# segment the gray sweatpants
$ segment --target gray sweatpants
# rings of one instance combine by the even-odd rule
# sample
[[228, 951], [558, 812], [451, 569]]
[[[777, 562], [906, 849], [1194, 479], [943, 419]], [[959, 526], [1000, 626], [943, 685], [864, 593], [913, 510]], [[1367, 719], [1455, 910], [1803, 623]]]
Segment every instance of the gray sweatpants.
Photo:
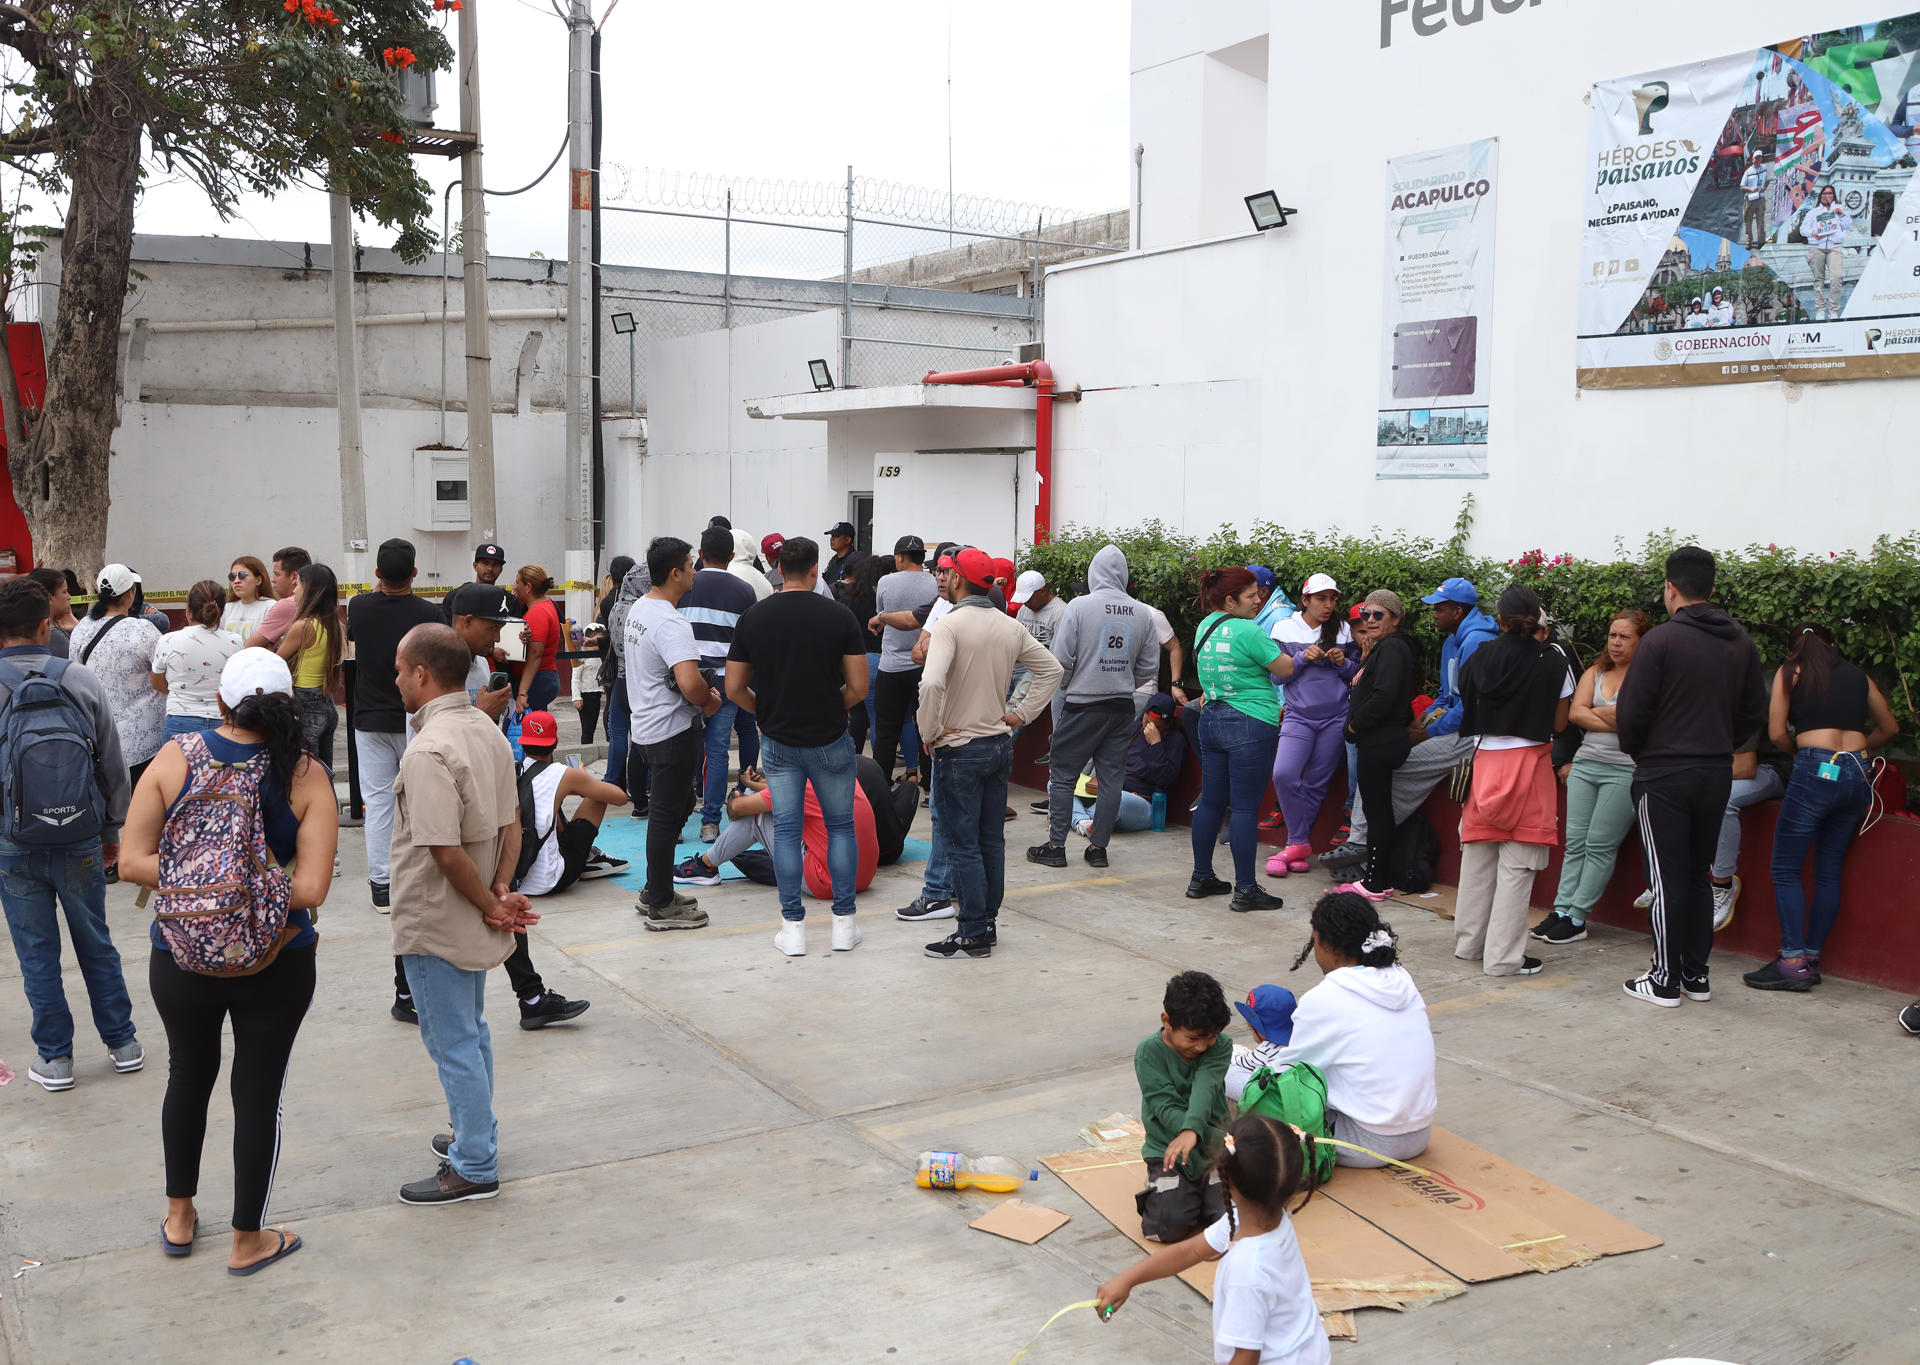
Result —
[[1133, 721], [1130, 701], [1126, 709], [1075, 711], [1065, 710], [1058, 716], [1052, 740], [1049, 773], [1049, 844], [1064, 845], [1070, 825], [1075, 788], [1088, 761], [1092, 759], [1098, 784], [1089, 842], [1097, 848], [1107, 846], [1119, 813]]
[[[1382, 1134], [1364, 1127], [1343, 1113], [1329, 1107], [1326, 1114], [1332, 1126], [1332, 1138], [1397, 1160], [1410, 1161], [1425, 1151], [1430, 1142], [1431, 1125], [1405, 1134]], [[1338, 1147], [1335, 1156], [1335, 1165], [1360, 1168], [1378, 1168], [1386, 1164], [1375, 1157], [1348, 1147]]]
[[707, 850], [707, 857], [717, 868], [757, 845], [763, 845], [771, 852], [774, 830], [774, 817], [770, 812], [745, 819], [732, 820], [723, 827], [716, 842]]
[[[1406, 759], [1394, 773], [1392, 785], [1395, 826], [1404, 821], [1423, 804], [1433, 789], [1459, 761], [1476, 746], [1472, 738], [1455, 733], [1449, 735], [1435, 736], [1413, 746]], [[1367, 820], [1363, 802], [1355, 801], [1350, 820], [1350, 841], [1362, 844], [1367, 842]]]

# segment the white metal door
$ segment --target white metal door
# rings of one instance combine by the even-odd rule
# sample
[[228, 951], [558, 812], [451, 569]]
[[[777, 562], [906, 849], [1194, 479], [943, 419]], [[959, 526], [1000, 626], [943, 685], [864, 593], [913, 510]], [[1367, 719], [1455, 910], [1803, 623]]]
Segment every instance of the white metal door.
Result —
[[976, 545], [994, 555], [1012, 557], [1017, 543], [1017, 450], [991, 449], [954, 451], [882, 452], [875, 454], [873, 521], [874, 546], [886, 553], [900, 536], [917, 533], [931, 549], [938, 541], [947, 540]]

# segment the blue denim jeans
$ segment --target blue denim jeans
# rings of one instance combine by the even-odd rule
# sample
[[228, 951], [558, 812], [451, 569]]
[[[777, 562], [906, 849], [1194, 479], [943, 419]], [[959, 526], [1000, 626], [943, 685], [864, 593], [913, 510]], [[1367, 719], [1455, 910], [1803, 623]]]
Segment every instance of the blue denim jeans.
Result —
[[1257, 885], [1256, 865], [1258, 815], [1276, 755], [1280, 727], [1252, 717], [1224, 702], [1211, 702], [1201, 710], [1199, 747], [1203, 784], [1192, 827], [1195, 878], [1213, 877], [1214, 847], [1228, 807], [1232, 812], [1230, 841], [1235, 867], [1235, 887], [1243, 890]]
[[[1836, 920], [1840, 905], [1843, 861], [1871, 797], [1863, 755], [1804, 747], [1796, 752], [1792, 772], [1776, 823], [1770, 871], [1781, 928], [1781, 958], [1817, 957]], [[1810, 908], [1803, 889], [1802, 870], [1810, 849], [1813, 857], [1815, 892]], [[1839, 778], [1831, 780], [1818, 776], [1821, 764], [1831, 761], [1839, 768]]]
[[803, 835], [805, 789], [810, 782], [822, 812], [828, 838], [827, 857], [834, 915], [853, 915], [859, 866], [859, 851], [853, 812], [856, 781], [856, 756], [850, 735], [844, 734], [831, 744], [808, 748], [785, 745], [767, 736], [762, 741], [760, 756], [773, 804], [775, 835], [772, 852], [782, 916], [787, 921], [801, 921], [806, 916], [802, 896], [805, 888]]
[[958, 909], [956, 932], [961, 937], [975, 938], [993, 930], [1004, 891], [1005, 857], [1004, 815], [1014, 742], [1010, 735], [972, 739], [964, 745], [938, 747], [934, 753], [933, 799], [940, 811], [940, 831], [949, 863]]
[[169, 740], [186, 733], [208, 731], [218, 728], [221, 723], [220, 719], [186, 715], [167, 714], [164, 719], [163, 735], [165, 739]]
[[939, 803], [937, 792], [930, 786], [927, 795], [928, 802], [930, 855], [923, 877], [922, 896], [930, 900], [951, 900], [955, 894], [953, 875], [939, 815]]
[[498, 1180], [497, 1123], [492, 1106], [494, 1071], [490, 1034], [484, 1014], [485, 971], [469, 971], [437, 957], [409, 953], [402, 958], [418, 1018], [421, 1039], [439, 1074], [456, 1138], [447, 1156], [455, 1172], [468, 1181], [482, 1183]]
[[91, 840], [64, 849], [31, 849], [0, 840], [0, 896], [31, 1012], [30, 1035], [44, 1061], [73, 1055], [74, 1023], [62, 986], [59, 924], [55, 896], [64, 908], [75, 955], [87, 989], [95, 1026], [109, 1050], [124, 1045], [135, 1037], [130, 1000], [122, 975], [121, 960], [110, 938], [104, 903], [104, 868], [99, 840]]
[[1754, 777], [1733, 780], [1721, 825], [1715, 854], [1711, 867], [1711, 876], [1720, 878], [1731, 877], [1737, 869], [1741, 843], [1741, 813], [1748, 806], [1783, 797], [1784, 786], [1777, 772], [1770, 766], [1760, 765]]
[[607, 757], [604, 779], [613, 785], [625, 787], [624, 779], [627, 766], [631, 716], [626, 683], [622, 677], [608, 690], [606, 715]]
[[725, 807], [729, 773], [728, 754], [731, 739], [737, 728], [739, 736], [741, 770], [758, 765], [761, 754], [760, 736], [754, 716], [742, 710], [729, 699], [707, 722], [704, 739], [705, 764], [701, 816], [703, 823], [718, 823]]

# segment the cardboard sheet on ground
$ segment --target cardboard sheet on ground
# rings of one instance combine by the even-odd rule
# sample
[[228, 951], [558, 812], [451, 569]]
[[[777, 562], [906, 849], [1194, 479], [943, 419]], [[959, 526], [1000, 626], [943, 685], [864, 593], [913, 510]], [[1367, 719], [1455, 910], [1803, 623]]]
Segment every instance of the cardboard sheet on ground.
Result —
[[1464, 1281], [1480, 1282], [1532, 1271], [1548, 1272], [1614, 1255], [1661, 1246], [1662, 1239], [1642, 1231], [1524, 1169], [1436, 1125], [1428, 1150], [1413, 1162], [1432, 1174], [1424, 1176], [1399, 1168], [1339, 1170], [1322, 1194]]
[[[1455, 918], [1458, 887], [1436, 883], [1429, 887], [1428, 893], [1420, 894], [1396, 891], [1393, 897], [1394, 901], [1428, 911], [1443, 919], [1451, 920]], [[1529, 927], [1536, 927], [1551, 912], [1547, 909], [1535, 906], [1529, 908]]]
[[1004, 1202], [988, 1213], [970, 1223], [970, 1227], [1029, 1245], [1035, 1244], [1069, 1221], [1069, 1215], [1041, 1205], [1031, 1204], [1016, 1198]]
[[[649, 821], [632, 819], [621, 810], [615, 810], [604, 822], [596, 844], [604, 851], [630, 862], [628, 871], [610, 879], [637, 892], [645, 886], [645, 842]], [[690, 815], [675, 851], [676, 864], [709, 847], [698, 840], [698, 809]], [[905, 842], [899, 863], [925, 862], [931, 854], [930, 843], [910, 836]], [[730, 861], [720, 867], [723, 882], [745, 880], [744, 876]], [[723, 815], [722, 826], [729, 823]]]
[[[1356, 1334], [1349, 1312], [1362, 1307], [1405, 1309], [1463, 1293], [1466, 1285], [1333, 1201], [1317, 1195], [1295, 1216], [1294, 1225], [1314, 1288], [1315, 1299], [1330, 1336], [1350, 1339]], [[1139, 1154], [1144, 1134], [1138, 1120], [1128, 1118], [1123, 1126], [1106, 1119], [1093, 1127], [1102, 1137], [1101, 1143], [1040, 1160], [1119, 1230], [1149, 1252], [1160, 1248], [1142, 1237], [1134, 1197], [1144, 1185], [1144, 1169]], [[1215, 1266], [1209, 1262], [1180, 1276], [1210, 1300]], [[1107, 1139], [1104, 1134], [1124, 1130], [1125, 1137]]]

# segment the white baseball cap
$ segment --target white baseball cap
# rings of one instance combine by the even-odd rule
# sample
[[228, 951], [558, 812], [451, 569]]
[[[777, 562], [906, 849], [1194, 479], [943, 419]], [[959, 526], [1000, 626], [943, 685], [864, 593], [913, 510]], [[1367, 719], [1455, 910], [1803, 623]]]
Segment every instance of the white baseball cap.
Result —
[[236, 708], [250, 696], [277, 694], [291, 696], [294, 689], [288, 663], [272, 650], [251, 647], [242, 649], [229, 658], [222, 669], [218, 694], [230, 709]]
[[113, 597], [120, 597], [142, 581], [140, 575], [128, 566], [118, 563], [105, 565], [98, 577], [98, 586], [101, 593]]
[[1047, 586], [1044, 574], [1037, 570], [1028, 570], [1020, 574], [1016, 581], [1013, 594], [1009, 600], [1014, 605], [1022, 605], [1028, 601], [1035, 592]]
[[1315, 573], [1308, 578], [1303, 585], [1302, 592], [1303, 597], [1327, 591], [1338, 591], [1337, 583], [1330, 575], [1323, 573]]

